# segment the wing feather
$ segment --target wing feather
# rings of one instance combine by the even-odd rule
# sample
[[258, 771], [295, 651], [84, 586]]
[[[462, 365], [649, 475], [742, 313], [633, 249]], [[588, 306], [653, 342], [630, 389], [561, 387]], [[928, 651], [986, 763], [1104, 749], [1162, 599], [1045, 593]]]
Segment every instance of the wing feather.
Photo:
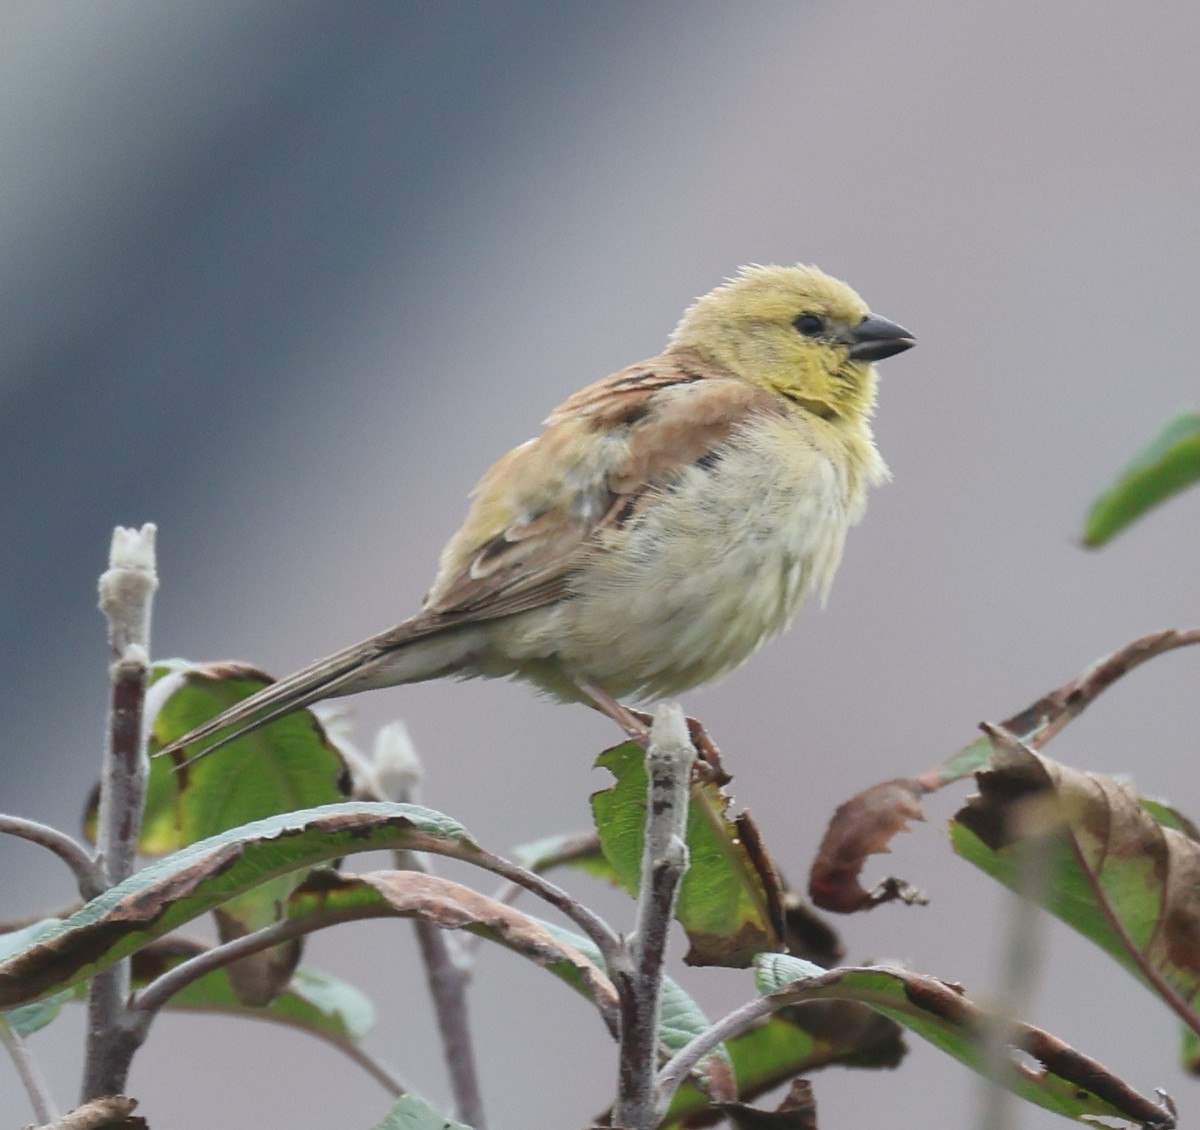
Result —
[[409, 645], [458, 626], [494, 620], [571, 598], [573, 581], [595, 553], [613, 551], [613, 541], [649, 499], [694, 463], [719, 461], [721, 448], [750, 417], [787, 411], [779, 397], [711, 365], [682, 348], [623, 370], [576, 393], [547, 418], [545, 431], [501, 458], [480, 481], [464, 524], [445, 548], [435, 581], [419, 614], [387, 631], [316, 662], [266, 688], [162, 750], [165, 755], [213, 736], [218, 738], [195, 755], [202, 756], [281, 715], [324, 698], [391, 681], [389, 659]]
[[437, 577], [423, 607], [422, 618], [449, 623], [487, 620], [535, 608], [570, 596], [572, 579], [601, 546], [601, 535], [627, 523], [650, 494], [665, 487], [690, 464], [710, 458], [752, 414], [781, 412], [779, 398], [684, 351], [668, 353], [615, 374], [575, 394], [547, 418], [545, 432], [507, 454], [481, 479], [465, 522], [444, 551]]

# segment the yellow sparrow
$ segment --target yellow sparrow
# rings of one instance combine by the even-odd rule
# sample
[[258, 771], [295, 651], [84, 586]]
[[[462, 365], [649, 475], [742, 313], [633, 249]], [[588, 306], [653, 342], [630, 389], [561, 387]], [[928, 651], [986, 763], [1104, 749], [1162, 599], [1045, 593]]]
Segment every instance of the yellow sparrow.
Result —
[[614, 718], [629, 733], [644, 738], [645, 725], [617, 700], [669, 696], [726, 675], [790, 622], [810, 589], [825, 595], [839, 563], [847, 530], [863, 513], [867, 490], [888, 474], [868, 424], [877, 398], [874, 363], [915, 344], [908, 331], [874, 314], [851, 288], [813, 267], [750, 266], [688, 308], [662, 354], [626, 368], [576, 393], [548, 417], [544, 432], [501, 457], [478, 484], [465, 522], [443, 550], [437, 575], [419, 613], [391, 629], [321, 660], [267, 687], [163, 750], [171, 753], [225, 731], [202, 754], [278, 716], [328, 697], [446, 676], [516, 676], [562, 700], [586, 702]]

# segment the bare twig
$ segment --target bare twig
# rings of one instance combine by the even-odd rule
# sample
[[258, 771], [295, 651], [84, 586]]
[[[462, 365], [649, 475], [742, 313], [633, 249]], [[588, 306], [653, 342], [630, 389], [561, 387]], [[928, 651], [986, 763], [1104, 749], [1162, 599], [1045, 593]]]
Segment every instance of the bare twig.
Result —
[[628, 943], [628, 957], [609, 971], [621, 1000], [621, 1023], [618, 1088], [612, 1125], [630, 1130], [648, 1130], [655, 1122], [655, 1089], [662, 973], [668, 931], [680, 883], [687, 869], [686, 823], [691, 769], [695, 755], [683, 713], [677, 704], [664, 704], [658, 708], [650, 734], [646, 760], [649, 781], [640, 887], [635, 929]]
[[319, 909], [298, 918], [283, 919], [261, 929], [205, 950], [171, 968], [156, 978], [139, 993], [130, 1007], [130, 1022], [143, 1037], [153, 1018], [171, 997], [200, 978], [238, 959], [326, 927], [375, 915], [353, 908], [339, 910]]
[[[413, 923], [434, 1007], [457, 1117], [476, 1130], [485, 1130], [486, 1122], [469, 1020], [466, 991], [473, 975], [473, 962], [457, 939], [426, 919], [416, 919]], [[419, 803], [419, 784], [422, 773], [419, 758], [404, 727], [396, 722], [380, 731], [375, 744], [373, 763], [376, 788], [389, 799], [405, 803]], [[394, 852], [397, 869], [431, 873], [430, 861], [421, 854], [405, 851]]]
[[[130, 1007], [128, 1023], [140, 1042], [144, 1039], [155, 1016], [175, 995], [197, 980], [239, 959], [327, 927], [375, 915], [358, 908], [340, 910], [318, 910], [297, 919], [285, 919], [226, 943], [204, 950], [160, 975], [141, 992]], [[361, 1066], [397, 1098], [409, 1090], [395, 1074], [352, 1041], [335, 1039], [318, 1030], [304, 1028], [332, 1044]]]
[[[531, 872], [540, 873], [568, 863], [582, 856], [596, 854], [599, 850], [599, 837], [594, 831], [586, 831], [563, 839], [558, 853], [539, 859], [536, 864], [529, 864]], [[525, 887], [511, 880], [505, 882], [492, 893], [491, 899], [506, 905], [513, 905]], [[478, 935], [469, 935], [461, 939], [464, 951], [472, 956], [484, 940]]]
[[87, 901], [104, 890], [106, 886], [101, 869], [81, 844], [68, 835], [54, 828], [29, 819], [14, 816], [0, 815], [0, 831], [42, 846], [53, 852], [68, 866], [74, 875], [81, 895]]
[[58, 1112], [45, 1080], [24, 1039], [4, 1018], [0, 1015], [0, 1041], [7, 1050], [39, 1122], [50, 1122], [59, 1117]]
[[566, 891], [538, 875], [484, 849], [476, 849], [457, 857], [511, 881], [540, 898], [558, 910], [578, 926], [597, 948], [606, 965], [610, 968], [614, 962], [621, 960], [625, 950], [621, 938], [601, 918], [585, 907]]
[[[131, 876], [135, 865], [148, 770], [142, 735], [143, 706], [148, 676], [151, 608], [158, 582], [155, 567], [155, 526], [147, 523], [140, 531], [118, 527], [113, 533], [108, 570], [100, 577], [100, 606], [107, 619], [113, 659], [108, 740], [101, 777], [97, 861], [109, 886]], [[88, 1000], [88, 1034], [81, 1102], [122, 1092], [129, 1066], [140, 1039], [134, 1043], [126, 1012], [130, 981], [129, 961], [122, 960], [92, 979]]]

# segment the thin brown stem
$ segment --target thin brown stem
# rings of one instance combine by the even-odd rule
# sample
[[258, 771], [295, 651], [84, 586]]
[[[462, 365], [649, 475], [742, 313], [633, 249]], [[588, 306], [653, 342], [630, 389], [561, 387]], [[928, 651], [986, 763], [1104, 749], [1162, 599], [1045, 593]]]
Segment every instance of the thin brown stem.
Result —
[[[459, 940], [428, 920], [417, 918], [413, 924], [435, 1012], [445, 1062], [458, 1118], [476, 1130], [486, 1130], [486, 1119], [470, 1025], [467, 992], [473, 973], [473, 960]], [[381, 730], [373, 755], [376, 779], [392, 798], [403, 803], [419, 804], [419, 789], [422, 772], [419, 758], [405, 729], [393, 727]], [[394, 858], [398, 869], [430, 874], [433, 870], [427, 858], [417, 852], [397, 851]]]
[[0, 1015], [0, 1042], [7, 1050], [39, 1122], [48, 1123], [58, 1118], [58, 1112], [46, 1082], [23, 1037]]

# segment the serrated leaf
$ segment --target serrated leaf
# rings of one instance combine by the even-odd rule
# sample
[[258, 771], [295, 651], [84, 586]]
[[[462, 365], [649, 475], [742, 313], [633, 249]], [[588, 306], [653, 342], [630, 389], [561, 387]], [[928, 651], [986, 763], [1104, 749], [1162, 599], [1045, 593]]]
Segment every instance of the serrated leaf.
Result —
[[[731, 820], [726, 813], [732, 800], [719, 785], [708, 781], [692, 781], [686, 837], [691, 860], [680, 890], [675, 916], [687, 934], [692, 947], [685, 959], [689, 964], [743, 967], [760, 951], [780, 948], [781, 893], [776, 873], [760, 850], [754, 826], [746, 815]], [[617, 783], [592, 795], [592, 809], [604, 853], [626, 890], [635, 897], [639, 886], [648, 784], [642, 747], [629, 741], [602, 754], [596, 764], [613, 772]]]
[[[310, 711], [299, 711], [232, 742], [216, 754], [179, 770], [169, 759], [151, 758], [139, 852], [158, 857], [228, 829], [282, 812], [306, 809], [343, 800], [347, 796], [348, 778], [345, 762]], [[246, 665], [229, 663], [199, 665], [178, 659], [154, 664], [146, 710], [150, 721], [149, 752], [155, 751], [270, 683], [270, 676]], [[85, 815], [85, 833], [94, 841], [96, 796], [94, 792]]]
[[[854, 1000], [877, 1010], [978, 1072], [989, 1075], [988, 1035], [1001, 1023], [1012, 1051], [1007, 1070], [997, 1081], [1024, 1099], [1069, 1118], [1088, 1122], [1098, 1118], [1121, 1118], [1146, 1126], [1168, 1128], [1176, 1125], [1171, 1111], [1139, 1094], [1106, 1068], [1038, 1028], [990, 1015], [963, 995], [960, 987], [933, 977], [884, 966], [840, 968], [813, 975], [812, 964], [778, 954], [765, 954], [756, 960], [756, 980], [764, 994], [789, 1003], [830, 999]], [[1036, 1068], [1025, 1061], [1027, 1056], [1038, 1063]]]
[[129, 879], [98, 896], [32, 944], [0, 963], [0, 1007], [8, 1008], [33, 1001], [77, 983], [178, 926], [275, 877], [358, 852], [374, 850], [428, 851], [470, 861], [481, 858], [481, 850], [461, 825], [440, 813], [411, 804], [352, 802], [275, 816], [204, 840], [148, 865]]
[[1083, 542], [1086, 547], [1100, 547], [1147, 511], [1200, 480], [1200, 414], [1182, 413], [1171, 421], [1120, 473], [1110, 488], [1095, 500], [1086, 517]]

